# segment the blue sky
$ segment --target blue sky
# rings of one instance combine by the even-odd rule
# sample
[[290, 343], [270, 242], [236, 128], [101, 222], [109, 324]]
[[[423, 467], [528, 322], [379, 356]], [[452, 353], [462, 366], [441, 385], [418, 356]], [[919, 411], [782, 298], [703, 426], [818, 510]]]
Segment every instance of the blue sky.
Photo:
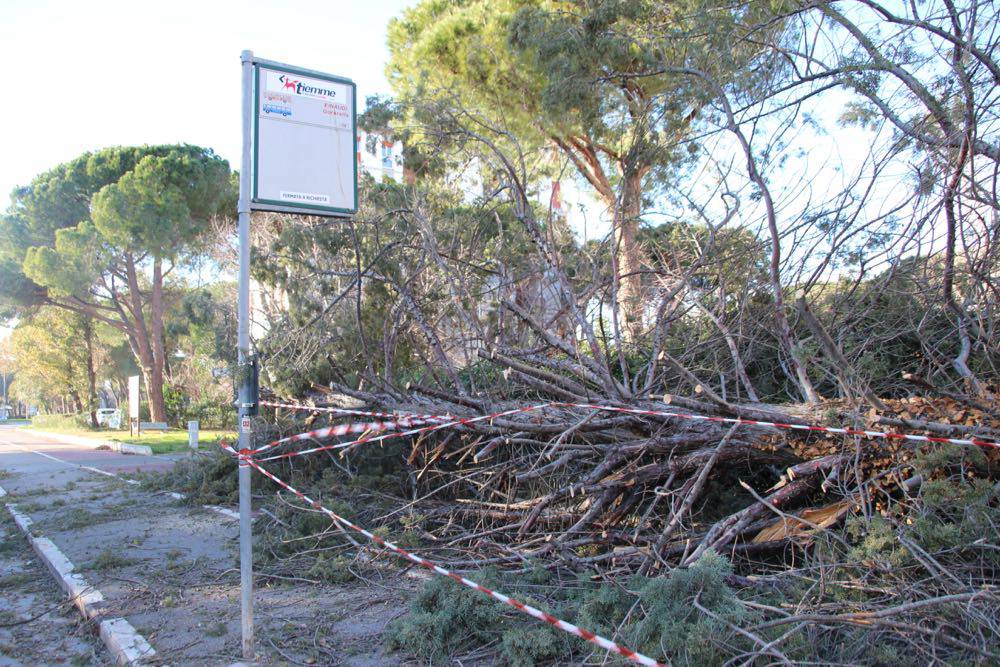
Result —
[[[258, 56], [349, 77], [357, 82], [360, 107], [368, 94], [390, 92], [384, 73], [387, 51], [385, 44], [387, 23], [417, 0], [325, 0], [271, 0], [174, 0], [169, 3], [114, 0], [0, 0], [0, 57], [13, 69], [0, 100], [4, 119], [0, 126], [0, 208], [7, 209], [12, 188], [29, 183], [35, 175], [85, 152], [107, 146], [183, 142], [210, 147], [237, 167], [240, 147], [240, 51], [251, 48]], [[830, 173], [833, 165], [858, 164], [867, 154], [866, 132], [835, 127], [844, 98], [831, 106], [826, 98], [812, 109], [834, 133], [823, 137], [806, 131], [798, 139], [809, 149], [810, 163], [803, 171], [813, 177], [825, 171], [831, 176], [812, 180], [811, 188], [836, 183], [844, 176]], [[591, 220], [590, 237], [606, 233], [607, 221]], [[805, 194], [796, 187], [795, 197]]]
[[[385, 34], [388, 21], [413, 2], [402, 0], [329, 1], [175, 0], [171, 2], [121, 1], [0, 0], [0, 57], [10, 71], [0, 100], [4, 121], [0, 126], [0, 208], [7, 209], [12, 188], [29, 183], [36, 175], [83, 152], [108, 146], [183, 142], [210, 147], [238, 167], [240, 144], [240, 51], [251, 48], [258, 56], [353, 78], [357, 84], [360, 104], [368, 94], [390, 92], [383, 73], [386, 59]], [[10, 332], [0, 325], [0, 340]]]
[[[7, 209], [12, 188], [29, 183], [35, 175], [88, 151], [108, 146], [183, 142], [210, 147], [237, 167], [240, 145], [240, 51], [251, 48], [258, 56], [352, 78], [358, 85], [359, 107], [367, 95], [390, 92], [384, 73], [387, 52], [385, 42], [387, 23], [417, 0], [382, 0], [346, 1], [174, 0], [169, 3], [111, 0], [81, 2], [46, 0], [0, 0], [0, 55], [11, 71], [0, 100], [4, 121], [0, 126], [0, 207]], [[847, 97], [837, 95], [810, 103], [830, 134], [801, 131], [794, 144], [806, 148], [806, 157], [788, 163], [785, 172], [805, 179], [776, 194], [799, 209], [834, 192], [862, 163], [874, 138], [858, 128], [838, 128], [835, 121]], [[605, 234], [607, 223], [588, 213], [590, 239]], [[759, 213], [746, 206], [744, 223], [759, 223]], [[742, 162], [733, 145], [726, 161]], [[673, 210], [661, 212], [669, 219], [679, 214]]]
[[330, 1], [176, 0], [169, 2], [128, 1], [0, 0], [0, 56], [10, 69], [1, 99], [4, 121], [0, 126], [0, 207], [7, 209], [11, 189], [28, 183], [37, 174], [86, 151], [112, 145], [185, 142], [210, 147], [237, 167], [240, 136], [240, 51], [250, 49], [260, 56], [355, 79], [361, 104], [367, 94], [389, 91], [384, 77], [386, 24], [412, 2], [401, 0]]

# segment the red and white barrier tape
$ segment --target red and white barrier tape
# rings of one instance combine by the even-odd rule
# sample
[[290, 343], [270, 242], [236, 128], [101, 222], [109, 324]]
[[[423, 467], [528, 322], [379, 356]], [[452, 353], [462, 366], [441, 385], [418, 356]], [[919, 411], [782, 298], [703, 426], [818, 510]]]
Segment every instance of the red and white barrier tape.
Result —
[[405, 428], [420, 424], [437, 423], [443, 418], [411, 417], [401, 417], [395, 421], [383, 422], [357, 422], [326, 427], [280, 439], [261, 446], [252, 451], [256, 454], [286, 443], [335, 437], [356, 433], [364, 433], [372, 431], [381, 431]]
[[964, 439], [905, 434], [896, 432], [888, 432], [796, 424], [734, 418], [718, 417], [687, 413], [645, 410], [586, 404], [566, 403], [553, 404], [562, 407], [576, 407], [643, 415], [649, 415], [744, 425], [753, 425], [795, 430], [809, 431], [858, 436], [867, 438], [896, 439], [935, 443], [945, 443], [985, 447], [1000, 448], [1000, 443], [977, 439]]
[[[389, 439], [402, 437], [451, 427], [464, 425], [511, 415], [529, 412], [556, 405], [552, 403], [547, 403], [513, 409], [488, 415], [482, 415], [477, 417], [456, 419], [444, 423], [431, 425], [405, 431], [367, 438], [344, 443], [315, 447], [308, 449], [280, 454], [255, 460], [262, 462], [303, 455], [327, 450], [347, 448], [362, 443], [377, 442]], [[268, 448], [279, 444], [283, 441], [276, 441], [263, 447]], [[298, 436], [290, 436], [294, 439]]]
[[[419, 428], [348, 442], [316, 447], [295, 452], [290, 452], [261, 459], [258, 461], [266, 461], [303, 455], [327, 450], [348, 448], [364, 442], [370, 443], [484, 421], [507, 416], [535, 411], [546, 408], [580, 408], [646, 416], [653, 416], [744, 425], [771, 427], [782, 429], [818, 432], [882, 439], [898, 439], [919, 442], [971, 445], [987, 448], [1000, 448], [1000, 443], [973, 438], [969, 439], [950, 438], [889, 432], [785, 423], [664, 411], [579, 403], [552, 402], [512, 409], [487, 415], [458, 419]], [[302, 434], [273, 442], [257, 450], [262, 451], [286, 442], [311, 438], [330, 437]]]
[[432, 420], [452, 420], [455, 416], [447, 415], [417, 414], [406, 414], [363, 411], [349, 409], [291, 404], [264, 401], [260, 401], [258, 405], [275, 408], [282, 408], [300, 411], [325, 412], [335, 414], [373, 417], [391, 419], [396, 419], [402, 417], [417, 419]]
[[293, 493], [315, 509], [323, 512], [335, 521], [366, 537], [371, 541], [394, 552], [399, 556], [423, 567], [439, 575], [447, 577], [462, 585], [475, 590], [563, 631], [576, 636], [626, 658], [637, 664], [653, 667], [667, 667], [664, 663], [655, 660], [569, 622], [559, 619], [543, 611], [513, 598], [487, 588], [422, 557], [415, 555], [353, 523], [330, 510], [261, 467], [251, 456], [240, 456], [241, 461], [255, 469], [282, 487]]

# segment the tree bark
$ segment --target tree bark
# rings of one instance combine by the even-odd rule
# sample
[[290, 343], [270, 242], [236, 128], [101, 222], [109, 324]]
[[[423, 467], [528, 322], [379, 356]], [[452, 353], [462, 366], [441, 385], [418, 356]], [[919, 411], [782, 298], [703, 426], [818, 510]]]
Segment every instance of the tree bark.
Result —
[[75, 413], [83, 413], [84, 407], [79, 393], [75, 390], [71, 390], [71, 396], [74, 409]]
[[615, 191], [597, 153], [597, 149], [587, 137], [570, 137], [562, 138], [553, 136], [552, 140], [574, 165], [579, 173], [588, 181], [613, 214], [613, 247], [611, 253], [613, 277], [616, 294], [616, 304], [625, 319], [623, 334], [632, 338], [641, 330], [643, 309], [641, 289], [641, 256], [636, 238], [642, 209], [642, 180], [650, 167], [643, 165], [621, 165], [622, 180], [620, 196]]
[[165, 403], [163, 396], [163, 348], [162, 266], [160, 258], [154, 259], [152, 293], [150, 309], [152, 331], [147, 327], [139, 284], [134, 260], [130, 256], [125, 266], [129, 290], [129, 300], [126, 304], [132, 316], [132, 323], [128, 328], [129, 343], [140, 365], [147, 391], [148, 402], [152, 421], [166, 421]]
[[162, 266], [162, 259], [156, 256], [153, 263], [152, 294], [150, 307], [151, 327], [151, 341], [152, 363], [150, 373], [150, 378], [147, 384], [148, 397], [152, 421], [167, 422], [167, 417], [163, 392], [164, 374], [165, 344], [163, 334], [163, 322], [164, 308], [162, 294], [163, 285]]
[[642, 183], [643, 169], [625, 175], [622, 188], [621, 201], [615, 203], [614, 251], [612, 254], [618, 291], [617, 300], [624, 319], [623, 332], [628, 340], [635, 340], [641, 333], [643, 318], [643, 306], [641, 277], [641, 254], [637, 239], [637, 235], [642, 209]]
[[96, 409], [97, 405], [96, 376], [94, 360], [93, 322], [91, 318], [83, 316], [83, 331], [87, 354], [86, 363], [88, 397], [87, 398], [89, 412], [92, 427], [96, 429], [99, 425], [97, 420]]

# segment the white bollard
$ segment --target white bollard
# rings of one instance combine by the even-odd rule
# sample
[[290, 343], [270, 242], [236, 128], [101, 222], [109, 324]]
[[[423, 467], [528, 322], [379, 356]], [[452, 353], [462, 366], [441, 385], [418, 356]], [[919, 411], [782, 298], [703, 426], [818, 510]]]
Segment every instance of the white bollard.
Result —
[[199, 422], [195, 420], [193, 421], [188, 421], [188, 430], [189, 448], [193, 451], [198, 451], [199, 435]]

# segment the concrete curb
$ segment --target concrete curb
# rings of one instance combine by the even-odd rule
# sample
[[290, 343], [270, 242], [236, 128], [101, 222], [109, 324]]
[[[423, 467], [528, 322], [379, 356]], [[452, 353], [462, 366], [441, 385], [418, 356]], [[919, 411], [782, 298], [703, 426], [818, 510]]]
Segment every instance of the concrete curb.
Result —
[[109, 440], [104, 443], [114, 451], [120, 453], [147, 456], [153, 456], [153, 451], [150, 446], [119, 442], [120, 441]]
[[155, 655], [155, 651], [149, 643], [135, 629], [126, 619], [118, 617], [101, 621], [99, 628], [99, 634], [104, 643], [116, 658], [119, 664], [130, 665], [139, 665], [148, 664]]
[[115, 440], [101, 440], [86, 437], [31, 429], [27, 432], [32, 433], [68, 444], [83, 446], [98, 449], [104, 447], [119, 453], [148, 456], [153, 456], [152, 448], [148, 446], [122, 442]]
[[[33, 522], [30, 517], [18, 511], [16, 504], [7, 503], [6, 507], [38, 556], [63, 590], [79, 610], [85, 619], [98, 621], [98, 634], [119, 665], [139, 665], [148, 664], [155, 654], [155, 650], [135, 629], [125, 618], [99, 619], [104, 612], [105, 600], [100, 591], [88, 584], [82, 576], [74, 571], [74, 566], [50, 539], [33, 535], [31, 529]], [[7, 496], [6, 491], [0, 487], [0, 497]]]
[[[214, 505], [202, 505], [203, 508], [217, 513], [228, 519], [239, 521], [239, 515], [238, 511], [223, 507]], [[165, 491], [166, 494], [177, 500], [185, 500], [186, 496], [180, 493], [171, 491]], [[251, 521], [256, 520], [252, 516]]]

